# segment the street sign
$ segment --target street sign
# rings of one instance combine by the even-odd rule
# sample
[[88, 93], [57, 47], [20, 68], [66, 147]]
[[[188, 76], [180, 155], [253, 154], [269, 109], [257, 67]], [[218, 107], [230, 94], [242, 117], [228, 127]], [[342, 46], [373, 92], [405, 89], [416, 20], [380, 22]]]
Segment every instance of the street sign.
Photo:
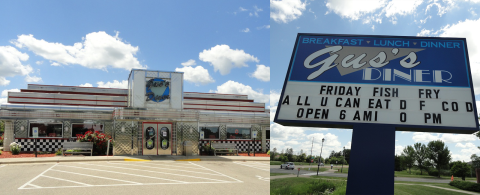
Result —
[[252, 131], [252, 138], [256, 138], [257, 136], [257, 131]]
[[38, 138], [38, 127], [32, 127], [32, 137], [34, 138]]
[[297, 37], [274, 121], [285, 126], [300, 126], [338, 128], [353, 128], [353, 124], [373, 124], [394, 125], [396, 130], [453, 133], [472, 133], [478, 130], [478, 120], [466, 42], [465, 38], [404, 37], [394, 36], [340, 35], [309, 34], [299, 33]]

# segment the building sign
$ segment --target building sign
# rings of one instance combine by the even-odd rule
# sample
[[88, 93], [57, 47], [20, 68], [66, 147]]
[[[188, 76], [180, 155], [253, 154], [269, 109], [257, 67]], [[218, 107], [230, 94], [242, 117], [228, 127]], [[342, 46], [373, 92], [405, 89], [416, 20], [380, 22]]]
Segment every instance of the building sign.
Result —
[[400, 37], [305, 34], [298, 34], [286, 77], [274, 122], [284, 125], [347, 128], [351, 128], [356, 123], [381, 124], [391, 124], [396, 126], [398, 130], [417, 131], [429, 131], [459, 133], [472, 133], [478, 130], [478, 122], [466, 43], [466, 39], [462, 38]]
[[33, 138], [38, 138], [38, 134], [39, 132], [38, 131], [38, 127], [32, 127]]
[[170, 95], [169, 91], [170, 83], [169, 81], [158, 78], [154, 78], [156, 79], [151, 79], [146, 82], [146, 94], [147, 98], [146, 101], [162, 102], [163, 101], [167, 99], [170, 99]]

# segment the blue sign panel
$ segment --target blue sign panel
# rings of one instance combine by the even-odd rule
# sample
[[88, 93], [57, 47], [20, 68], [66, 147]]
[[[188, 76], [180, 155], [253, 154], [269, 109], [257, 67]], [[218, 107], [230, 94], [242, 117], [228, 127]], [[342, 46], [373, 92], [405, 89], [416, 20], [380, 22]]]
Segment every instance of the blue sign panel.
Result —
[[397, 124], [398, 129], [407, 130], [470, 133], [474, 130], [478, 130], [478, 123], [467, 50], [466, 39], [462, 38], [448, 38], [348, 35], [298, 34], [281, 97], [274, 121], [285, 125], [335, 127], [351, 128], [353, 123]]

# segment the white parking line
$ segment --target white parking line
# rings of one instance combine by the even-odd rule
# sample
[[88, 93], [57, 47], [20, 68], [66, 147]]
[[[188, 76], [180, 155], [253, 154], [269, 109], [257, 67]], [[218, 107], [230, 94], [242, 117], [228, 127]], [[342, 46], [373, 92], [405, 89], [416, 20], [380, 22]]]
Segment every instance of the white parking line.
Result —
[[[87, 163], [76, 163], [79, 164], [87, 165], [91, 166], [108, 167], [119, 169], [132, 170], [140, 172], [141, 171], [146, 172], [166, 174], [183, 177], [184, 178], [196, 178], [204, 180], [212, 180], [210, 181], [190, 182], [174, 180], [164, 178], [154, 177], [143, 175], [132, 174], [113, 171], [99, 169], [80, 167], [60, 164], [56, 164], [41, 173], [17, 189], [40, 189], [63, 188], [93, 187], [129, 186], [148, 185], [194, 184], [213, 184], [236, 183], [242, 183], [244, 182], [234, 178], [221, 173], [196, 164], [189, 162], [197, 171], [198, 169], [211, 171], [212, 173], [209, 174], [201, 172], [190, 171], [192, 174], [197, 173], [205, 174], [205, 176], [211, 175], [212, 176], [219, 176], [224, 177], [230, 179], [224, 180], [214, 179], [203, 177], [198, 177], [187, 175], [167, 173], [162, 172], [158, 171], [149, 171], [131, 168], [120, 167], [116, 166], [110, 166], [93, 164]], [[70, 171], [74, 169], [69, 169], [69, 171], [59, 170], [60, 167], [64, 167], [81, 169], [86, 170], [91, 170], [99, 172], [103, 172], [116, 173], [126, 175], [149, 178], [160, 179], [169, 181], [169, 183], [160, 182], [156, 183], [142, 183], [125, 180], [117, 179], [109, 177], [103, 177], [95, 175], [81, 173], [75, 172]], [[104, 179], [124, 182], [126, 183], [114, 184], [89, 184], [72, 180], [65, 179], [58, 177], [49, 176], [49, 171], [80, 175], [88, 177]], [[54, 186], [45, 187], [33, 184], [31, 183], [37, 180], [42, 181], [41, 178], [46, 178], [59, 180], [68, 182], [80, 185], [78, 185]], [[190, 164], [185, 163], [186, 166]], [[258, 178], [261, 179], [266, 179], [264, 178]], [[137, 166], [141, 165], [135, 164]]]
[[73, 174], [85, 176], [97, 178], [106, 179], [111, 180], [124, 182], [129, 183], [137, 184], [141, 184], [141, 183], [129, 181], [117, 179], [105, 177], [98, 176], [86, 174], [79, 173], [73, 172], [64, 171], [58, 170], [53, 170], [52, 168], [52, 171], [55, 171], [60, 172]]
[[239, 182], [242, 182], [243, 184], [243, 181], [239, 180], [229, 176], [223, 174], [213, 170], [207, 168], [196, 164], [191, 162], [188, 162], [191, 164], [201, 167], [201, 168], [206, 169], [219, 174], [226, 177], [230, 178]]
[[74, 183], [75, 183], [86, 186], [90, 186], [92, 185], [83, 183], [70, 180], [66, 179], [53, 177], [44, 175], [41, 176], [44, 177], [45, 177], [58, 180], [71, 182]]
[[[135, 164], [130, 164], [127, 166], [132, 166], [141, 167], [157, 169], [172, 170], [171, 168], [164, 168], [148, 166], [143, 166]], [[217, 174], [216, 174], [201, 172], [192, 171], [180, 170], [174, 170], [176, 171], [180, 171], [192, 173], [206, 174], [208, 175], [221, 176]], [[109, 162], [109, 164], [120, 164], [125, 165], [122, 163], [117, 163]]]
[[233, 163], [249, 167], [265, 171], [270, 171], [269, 167], [268, 170], [266, 166], [268, 164], [264, 163], [266, 164], [260, 163], [254, 163], [238, 162], [233, 162]]
[[256, 175], [257, 178], [264, 181], [270, 181], [270, 178], [268, 177], [263, 177]]
[[223, 182], [230, 182], [228, 181], [227, 181], [215, 179], [200, 177], [193, 176], [187, 175], [176, 174], [170, 173], [161, 172], [155, 171], [151, 171], [139, 169], [128, 168], [122, 167], [111, 166], [101, 165], [85, 163], [78, 163], [81, 164], [92, 165], [94, 166], [107, 167], [123, 169], [130, 170], [139, 171], [155, 173], [158, 173], [166, 175], [171, 175], [187, 177], [195, 178], [200, 179], [204, 179], [216, 181]]
[[[182, 183], [186, 183], [186, 182], [175, 180], [168, 179], [155, 177], [141, 175], [125, 173], [113, 171], [110, 171], [98, 169], [87, 168], [71, 166], [61, 165], [59, 166], [65, 167], [69, 167], [82, 169], [89, 170], [100, 171], [104, 172], [115, 173], [119, 174], [135, 176], [149, 178], [165, 180], [170, 181]], [[139, 184], [141, 183], [133, 182], [129, 182], [131, 183], [135, 183]]]
[[3, 167], [7, 166], [6, 165], [2, 165], [1, 167], [0, 165], [0, 168]]

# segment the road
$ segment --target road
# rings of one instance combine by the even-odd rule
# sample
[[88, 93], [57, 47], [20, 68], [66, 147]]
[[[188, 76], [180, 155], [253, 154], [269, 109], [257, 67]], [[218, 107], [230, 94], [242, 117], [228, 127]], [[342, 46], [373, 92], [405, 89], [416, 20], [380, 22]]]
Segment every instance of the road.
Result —
[[269, 194], [269, 162], [237, 161], [161, 161], [137, 162], [120, 161], [118, 162], [65, 162], [57, 163], [0, 165], [0, 172], [3, 178], [0, 184], [1, 194], [67, 194], [71, 195], [80, 194], [179, 194]]
[[[395, 181], [405, 181], [416, 182], [437, 183], [449, 183], [450, 181], [449, 179], [445, 179], [425, 178], [420, 178], [398, 177], [394, 177]], [[297, 175], [298, 169], [300, 167], [309, 167], [307, 166], [296, 166], [295, 170], [290, 170], [280, 169], [280, 165], [270, 165], [270, 172], [273, 173], [284, 173]], [[343, 178], [347, 178], [348, 174], [345, 174], [335, 173], [328, 171], [324, 171], [326, 172], [319, 172], [320, 177], [321, 176], [336, 177]], [[308, 176], [309, 175], [315, 175], [317, 174], [316, 169], [317, 171], [317, 167], [311, 169], [311, 171], [300, 170], [300, 175]], [[334, 167], [334, 169], [338, 169], [340, 167]], [[325, 166], [325, 168], [331, 168], [326, 166]]]

